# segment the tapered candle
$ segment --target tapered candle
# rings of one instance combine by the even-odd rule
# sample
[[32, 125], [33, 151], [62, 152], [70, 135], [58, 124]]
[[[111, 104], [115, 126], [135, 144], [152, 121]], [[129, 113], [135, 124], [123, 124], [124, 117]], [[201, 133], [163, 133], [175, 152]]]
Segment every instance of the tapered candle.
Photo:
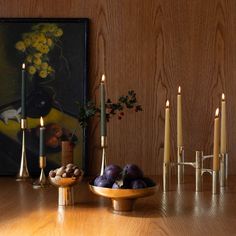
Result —
[[219, 112], [219, 108], [217, 108], [215, 113], [214, 126], [214, 141], [213, 158], [213, 169], [214, 171], [218, 171], [219, 169], [219, 147], [220, 135]]
[[220, 151], [221, 153], [225, 153], [227, 152], [226, 147], [227, 149], [226, 142], [227, 144], [226, 135], [227, 137], [226, 130], [226, 104], [225, 97], [224, 93], [222, 93], [221, 108], [221, 134], [220, 147]]
[[40, 147], [39, 156], [45, 156], [45, 130], [44, 121], [42, 117], [40, 119]]
[[182, 130], [182, 99], [181, 92], [181, 88], [179, 85], [178, 89], [177, 100], [177, 147], [181, 147], [183, 145]]
[[21, 118], [24, 119], [26, 118], [26, 88], [25, 73], [25, 65], [23, 62], [22, 67], [22, 77], [21, 92]]
[[101, 136], [105, 136], [107, 135], [106, 122], [106, 112], [105, 101], [106, 97], [105, 84], [105, 75], [103, 74], [102, 76], [100, 88], [100, 96], [101, 100], [100, 104], [101, 108]]
[[164, 142], [164, 163], [169, 163], [170, 161], [170, 115], [169, 100], [166, 101], [165, 116], [165, 125]]

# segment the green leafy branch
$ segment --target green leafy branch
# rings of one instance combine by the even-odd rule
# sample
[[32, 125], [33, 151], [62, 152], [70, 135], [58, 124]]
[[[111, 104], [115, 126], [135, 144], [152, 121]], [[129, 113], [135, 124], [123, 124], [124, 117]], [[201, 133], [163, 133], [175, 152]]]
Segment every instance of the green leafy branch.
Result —
[[[119, 120], [124, 116], [124, 111], [127, 109], [132, 110], [130, 109], [134, 109], [135, 112], [139, 112], [142, 111], [142, 107], [138, 102], [136, 97], [136, 93], [132, 90], [127, 92], [129, 93], [128, 94], [124, 96], [119, 97], [117, 102], [112, 102], [112, 100], [111, 99], [107, 99], [106, 104], [106, 118], [109, 123], [110, 118], [117, 115]], [[94, 102], [90, 101], [89, 101], [84, 105], [80, 105], [82, 104], [77, 103], [79, 106], [78, 120], [81, 127], [84, 128], [88, 126], [89, 119], [97, 114], [100, 118], [100, 107], [97, 107]]]

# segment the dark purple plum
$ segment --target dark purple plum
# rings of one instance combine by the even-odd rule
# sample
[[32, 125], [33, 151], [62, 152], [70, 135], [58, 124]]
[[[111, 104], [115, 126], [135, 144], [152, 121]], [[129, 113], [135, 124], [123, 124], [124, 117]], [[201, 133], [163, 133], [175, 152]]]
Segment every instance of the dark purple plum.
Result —
[[115, 182], [112, 186], [112, 189], [120, 189], [119, 185]]
[[105, 176], [98, 176], [94, 181], [94, 185], [100, 187], [104, 187], [111, 188], [113, 183], [110, 179], [109, 181]]
[[137, 189], [146, 188], [147, 186], [147, 185], [142, 179], [138, 179], [131, 182], [131, 188], [133, 189]]
[[108, 165], [105, 169], [104, 176], [105, 174], [106, 178], [112, 181], [114, 181], [120, 177], [120, 173], [122, 172], [122, 168], [121, 167], [117, 165], [111, 164], [112, 165]]
[[112, 188], [115, 189], [129, 189], [130, 187], [130, 181], [119, 179], [121, 180], [117, 180], [113, 185]]
[[152, 179], [147, 177], [143, 177], [142, 180], [146, 183], [147, 187], [152, 187], [156, 185], [156, 184]]
[[137, 165], [133, 164], [129, 164], [125, 165], [125, 166], [123, 170], [125, 174], [125, 179], [132, 180], [139, 179], [143, 177], [143, 173], [142, 171]]

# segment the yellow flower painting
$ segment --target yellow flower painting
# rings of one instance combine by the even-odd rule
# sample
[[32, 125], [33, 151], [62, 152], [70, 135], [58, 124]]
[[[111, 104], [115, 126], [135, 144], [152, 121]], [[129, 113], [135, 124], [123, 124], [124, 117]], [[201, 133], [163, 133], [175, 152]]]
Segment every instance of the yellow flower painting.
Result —
[[26, 69], [30, 77], [31, 76], [37, 74], [40, 78], [45, 79], [48, 75], [52, 75], [55, 71], [50, 62], [50, 52], [54, 47], [62, 36], [63, 32], [62, 28], [58, 27], [57, 24], [51, 23], [40, 23], [33, 26], [31, 32], [24, 33], [22, 36], [22, 39], [15, 43], [15, 47], [19, 52], [25, 54], [25, 59]]

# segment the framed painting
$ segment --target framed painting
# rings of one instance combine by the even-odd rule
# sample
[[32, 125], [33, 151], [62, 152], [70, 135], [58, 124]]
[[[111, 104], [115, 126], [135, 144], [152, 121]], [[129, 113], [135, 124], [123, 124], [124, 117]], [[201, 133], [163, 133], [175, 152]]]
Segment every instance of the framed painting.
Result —
[[65, 19], [46, 19], [2, 18], [0, 21], [0, 79], [1, 83], [0, 90], [0, 175], [15, 175], [19, 170], [21, 155], [21, 132], [20, 128], [21, 106], [21, 72], [23, 63], [25, 64], [26, 78], [26, 111], [28, 128], [26, 134], [26, 149], [28, 168], [31, 175], [35, 175], [39, 174], [39, 137], [40, 117], [43, 117], [46, 129], [46, 141], [45, 139], [47, 163], [46, 172], [61, 165], [62, 161], [61, 145], [62, 141], [68, 141], [72, 143], [73, 157], [74, 162], [86, 171], [86, 131], [80, 128], [77, 117], [79, 110], [78, 104], [84, 104], [87, 96], [87, 57], [88, 19], [81, 18]]

